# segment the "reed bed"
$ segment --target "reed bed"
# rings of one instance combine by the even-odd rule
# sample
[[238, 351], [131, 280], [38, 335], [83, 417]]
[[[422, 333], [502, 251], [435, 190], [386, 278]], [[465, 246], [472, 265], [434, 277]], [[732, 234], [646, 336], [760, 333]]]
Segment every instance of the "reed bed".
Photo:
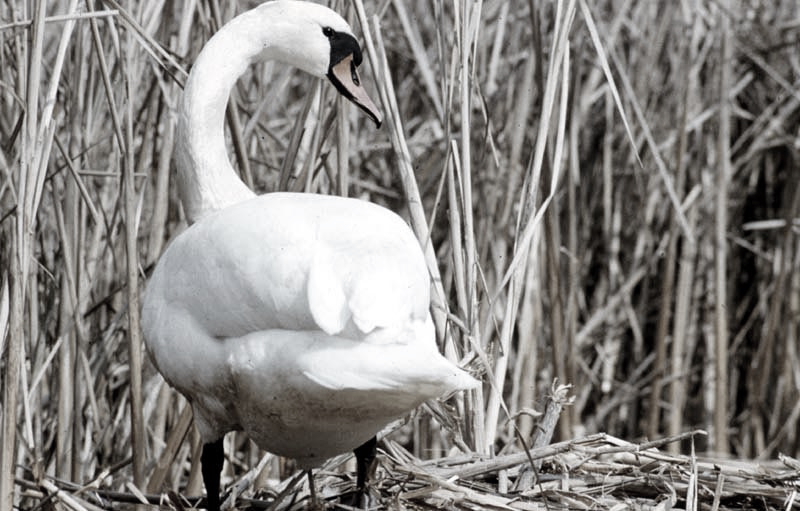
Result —
[[[483, 389], [443, 403], [431, 403], [386, 430], [376, 490], [387, 508], [541, 509], [548, 508], [795, 508], [798, 471], [800, 276], [800, 134], [800, 11], [796, 2], [710, 2], [403, 0], [331, 2], [361, 34], [367, 58], [361, 75], [387, 117], [378, 131], [328, 87], [282, 65], [267, 63], [250, 70], [233, 91], [227, 121], [231, 158], [245, 182], [260, 192], [294, 190], [355, 196], [383, 204], [406, 216], [424, 246], [432, 279], [432, 307], [442, 350], [484, 381]], [[158, 377], [143, 351], [138, 323], [139, 295], [164, 246], [186, 226], [171, 179], [176, 106], [187, 68], [217, 26], [252, 4], [217, 0], [54, 2], [31, 0], [0, 3], [0, 129], [0, 373], [2, 384], [0, 455], [0, 510], [44, 506], [60, 509], [116, 508], [155, 494], [166, 507], [183, 508], [187, 496], [200, 495], [199, 440], [184, 401]], [[263, 454], [240, 434], [226, 438], [225, 485], [276, 508], [303, 501], [291, 462]], [[322, 470], [319, 480], [323, 493], [351, 483], [345, 455]]]

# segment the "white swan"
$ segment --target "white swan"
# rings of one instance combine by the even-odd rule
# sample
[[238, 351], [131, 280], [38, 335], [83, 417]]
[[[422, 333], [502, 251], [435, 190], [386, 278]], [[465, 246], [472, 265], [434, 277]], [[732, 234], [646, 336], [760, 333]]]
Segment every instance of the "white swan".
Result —
[[361, 63], [361, 51], [346, 21], [328, 8], [308, 2], [282, 0], [266, 3], [233, 19], [208, 41], [192, 68], [180, 107], [176, 160], [182, 203], [191, 226], [172, 242], [153, 271], [143, 302], [142, 326], [149, 355], [165, 379], [189, 399], [204, 444], [202, 460], [209, 509], [219, 509], [219, 483], [223, 457], [222, 438], [227, 431], [244, 430], [261, 448], [296, 460], [302, 468], [311, 468], [332, 456], [355, 448], [358, 464], [357, 490], [363, 492], [367, 468], [374, 455], [376, 431], [426, 400], [478, 385], [476, 380], [438, 354], [429, 309], [429, 277], [419, 243], [403, 220], [387, 209], [359, 200], [311, 194], [274, 193], [256, 197], [236, 175], [229, 162], [223, 136], [224, 113], [231, 87], [250, 64], [263, 59], [277, 59], [328, 80], [379, 124], [380, 116], [359, 82], [355, 67]]

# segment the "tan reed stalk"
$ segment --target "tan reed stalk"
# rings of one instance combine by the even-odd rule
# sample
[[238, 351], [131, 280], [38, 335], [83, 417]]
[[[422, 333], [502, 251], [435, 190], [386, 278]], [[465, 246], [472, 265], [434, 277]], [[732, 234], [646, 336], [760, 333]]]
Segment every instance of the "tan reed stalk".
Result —
[[[535, 75], [538, 79], [537, 86], [543, 89], [543, 81], [540, 77], [545, 67], [543, 56], [537, 42], [526, 60], [522, 83], [515, 101], [518, 105], [513, 112], [514, 124], [518, 126], [525, 126], [532, 107], [533, 96], [530, 92], [533, 88]], [[509, 176], [508, 184], [505, 195], [506, 200], [500, 221], [504, 223], [510, 222], [512, 211], [515, 207], [518, 189], [521, 184], [521, 179], [523, 172], [519, 169], [525, 137], [525, 130], [519, 129], [511, 133], [512, 139], [509, 152], [509, 164], [515, 167]]]
[[174, 73], [172, 77], [182, 84], [187, 76], [186, 73], [171, 53], [167, 51], [156, 41], [145, 30], [130, 13], [129, 11], [125, 9], [115, 0], [101, 0], [103, 3], [108, 4], [125, 23], [127, 27], [133, 30], [137, 39], [141, 44], [142, 49], [146, 51], [149, 57], [153, 59], [163, 68]]
[[[17, 72], [19, 77], [17, 95], [27, 102], [28, 113], [23, 120], [19, 159], [18, 195], [8, 252], [10, 280], [11, 284], [8, 337], [3, 385], [2, 444], [0, 455], [0, 508], [10, 510], [14, 504], [14, 483], [17, 441], [16, 436], [18, 392], [24, 342], [24, 307], [30, 245], [30, 236], [27, 229], [29, 220], [27, 213], [29, 209], [26, 191], [33, 161], [33, 143], [36, 130], [36, 115], [39, 103], [31, 99], [31, 92], [38, 92], [38, 76], [41, 59], [42, 30], [44, 17], [40, 3], [34, 14], [32, 29], [32, 49], [22, 43], [22, 38], [17, 38]], [[30, 66], [26, 66], [30, 54]]]
[[18, 230], [14, 229], [10, 245], [10, 266], [9, 271], [11, 282], [8, 337], [3, 385], [2, 448], [0, 455], [0, 509], [12, 509], [14, 502], [14, 478], [16, 471], [14, 465], [16, 461], [16, 434], [18, 387], [24, 331], [23, 323], [24, 307], [24, 293], [22, 264], [20, 260], [25, 257], [23, 241], [18, 237]]
[[720, 106], [719, 110], [718, 159], [715, 205], [715, 264], [714, 268], [715, 282], [714, 330], [715, 346], [714, 356], [715, 362], [713, 429], [713, 448], [718, 452], [724, 454], [729, 453], [728, 428], [728, 416], [729, 384], [728, 365], [729, 327], [728, 323], [729, 305], [727, 258], [729, 254], [727, 236], [729, 226], [728, 217], [729, 204], [728, 199], [732, 169], [730, 152], [731, 114], [728, 94], [731, 84], [731, 76], [732, 36], [730, 32], [728, 14], [729, 2], [724, 2], [719, 11], [721, 37], [719, 89]]
[[[146, 484], [145, 474], [146, 450], [143, 410], [142, 379], [143, 350], [139, 321], [140, 316], [139, 293], [139, 257], [137, 240], [139, 221], [138, 196], [134, 179], [134, 167], [136, 162], [134, 153], [133, 106], [136, 96], [135, 92], [139, 84], [133, 73], [135, 68], [133, 59], [136, 54], [133, 32], [128, 29], [124, 47], [126, 59], [120, 59], [120, 64], [124, 63], [123, 74], [126, 86], [127, 108], [124, 117], [124, 142], [120, 148], [122, 155], [122, 184], [124, 207], [124, 223], [126, 266], [129, 371], [130, 386], [131, 451], [133, 458], [133, 484], [138, 488], [144, 488]], [[116, 108], [112, 102], [110, 109]]]
[[[301, 152], [300, 148], [303, 141], [305, 132], [309, 117], [311, 115], [320, 93], [319, 85], [315, 85], [312, 93], [308, 94], [302, 110], [295, 121], [291, 136], [287, 145], [287, 152], [285, 157], [282, 162], [279, 174], [278, 190], [281, 191], [289, 190], [291, 186], [297, 186], [297, 182], [303, 182], [299, 175], [295, 175], [296, 159]], [[296, 179], [295, 183], [289, 183], [292, 178]]]
[[[565, 134], [565, 122], [567, 114], [567, 97], [569, 74], [569, 60], [566, 34], [568, 34], [575, 12], [575, 2], [569, 2], [566, 6], [561, 1], [557, 5], [556, 33], [544, 85], [542, 113], [535, 151], [526, 177], [528, 190], [523, 198], [523, 207], [520, 212], [528, 218], [521, 217], [518, 221], [519, 229], [515, 243], [515, 252], [501, 283], [502, 287], [513, 272], [524, 271], [523, 261], [527, 259], [526, 252], [531, 243], [538, 246], [540, 222], [547, 214], [558, 187], [558, 182], [562, 172], [561, 159]], [[551, 123], [556, 123], [556, 118], [550, 119], [555, 107], [555, 96], [560, 88], [561, 94], [557, 127], [553, 129], [554, 147], [551, 151], [553, 160], [545, 163], [545, 147], [550, 135]], [[562, 319], [560, 315], [552, 320], [551, 325], [557, 325], [558, 330], [553, 333], [554, 347], [553, 354], [554, 360], [560, 360], [562, 364], [566, 354], [558, 350], [563, 347], [563, 336], [559, 333]], [[554, 286], [553, 266], [551, 265], [548, 280], [553, 300], [558, 301], [560, 293]], [[538, 191], [541, 185], [549, 177], [549, 194], [539, 205]], [[555, 264], [557, 256], [550, 252], [547, 257], [548, 264]], [[545, 223], [545, 232], [554, 227]], [[547, 167], [551, 168], [550, 172], [542, 171]], [[551, 239], [554, 231], [550, 231]]]
[[[161, 115], [167, 117], [167, 121], [162, 123], [164, 127], [164, 131], [160, 141], [157, 145], [158, 149], [158, 159], [156, 169], [155, 185], [150, 196], [153, 206], [153, 210], [150, 222], [150, 228], [144, 263], [148, 266], [154, 263], [163, 250], [169, 203], [169, 193], [171, 166], [172, 160], [171, 156], [174, 148], [176, 122], [166, 109]], [[178, 87], [174, 84], [165, 84], [166, 89], [173, 93], [173, 97], [177, 96]], [[152, 111], [157, 111], [157, 102], [163, 102], [162, 98], [154, 97], [151, 105]], [[185, 39], [183, 44], [178, 43], [178, 47], [185, 50], [186, 44]], [[159, 124], [154, 124], [155, 129]]]
[[[464, 0], [454, 10], [456, 22], [457, 43], [453, 50], [458, 52], [459, 62], [458, 112], [460, 117], [460, 148], [456, 156], [460, 156], [460, 191], [463, 204], [462, 217], [462, 225], [465, 281], [467, 298], [465, 321], [468, 329], [466, 333], [471, 343], [483, 346], [482, 337], [483, 324], [480, 320], [478, 290], [479, 255], [477, 251], [474, 216], [472, 154], [471, 149], [472, 98], [475, 90], [474, 76], [475, 56], [480, 30], [480, 15], [482, 8], [482, 0]], [[489, 453], [494, 440], [486, 434], [485, 407], [483, 389], [476, 389], [470, 393], [470, 400], [473, 404], [470, 418], [472, 422], [473, 448], [480, 453]]]
[[[642, 133], [646, 140], [654, 158], [658, 172], [668, 196], [675, 210], [676, 217], [686, 237], [690, 235], [688, 224], [680, 207], [680, 203], [671, 178], [666, 167], [651, 131], [648, 123], [643, 114], [641, 106], [636, 99], [636, 95], [626, 74], [623, 71], [620, 75], [620, 80], [627, 93], [633, 107], [633, 111], [637, 120], [642, 127]], [[615, 52], [611, 52], [612, 59], [617, 63], [617, 68], [621, 67], [619, 63]], [[625, 119], [624, 112], [621, 116]]]
[[460, 316], [464, 319], [467, 315], [467, 308], [468, 300], [465, 280], [464, 255], [461, 248], [462, 232], [462, 212], [463, 208], [459, 186], [461, 173], [459, 159], [455, 156], [458, 154], [457, 141], [452, 139], [450, 155], [446, 162], [446, 168], [448, 195], [448, 206], [450, 225], [449, 231], [450, 237], [451, 255], [456, 302]]
[[[550, 53], [551, 59], [551, 67], [544, 85], [546, 98], [560, 90], [561, 94], [556, 126], [554, 130], [555, 144], [552, 174], [550, 194], [554, 194], [560, 168], [559, 164], [565, 133], [565, 126], [568, 91], [569, 67], [568, 49], [564, 46], [566, 39], [562, 37], [555, 40], [555, 44]], [[494, 371], [495, 380], [487, 407], [487, 431], [491, 433], [488, 437], [494, 441], [494, 434], [500, 406], [499, 398], [502, 393], [507, 365], [505, 353], [510, 350], [510, 328], [515, 322], [515, 312], [519, 295], [515, 293], [512, 279], [507, 300], [508, 305], [501, 337], [500, 347], [501, 353], [498, 357]], [[540, 214], [541, 210], [537, 211], [535, 192], [529, 194], [518, 225], [525, 226], [525, 230], [534, 223], [533, 213]], [[560, 25], [557, 30], [561, 34], [568, 32], [575, 6], [565, 6], [559, 2], [558, 11], [564, 12], [557, 20]], [[544, 131], [550, 128], [552, 120], [548, 117], [552, 109], [546, 107], [540, 122], [539, 140], [549, 139], [551, 134]], [[558, 351], [562, 346], [563, 336], [554, 333], [554, 358], [565, 359], [565, 354]], [[529, 247], [529, 242], [521, 240], [520, 232], [515, 243], [516, 249], [525, 258]], [[515, 271], [515, 277], [520, 284], [526, 269], [525, 265], [518, 265]], [[533, 170], [533, 179], [527, 184], [533, 190], [538, 189], [537, 171]], [[552, 273], [548, 277], [548, 281], [551, 285], [554, 281]], [[556, 320], [560, 327], [562, 319], [560, 315]], [[544, 146], [538, 144], [537, 149]], [[557, 372], [558, 377], [564, 377]]]
[[[632, 144], [635, 144], [629, 121], [625, 113], [617, 86], [611, 72], [605, 48], [613, 47], [609, 45], [604, 45], [600, 38], [593, 16], [585, 0], [580, 0], [580, 4], [581, 10], [595, 48], [597, 53], [598, 59], [608, 84], [610, 91], [614, 98], [615, 104], [619, 112], [628, 137]], [[626, 87], [630, 100], [635, 97], [632, 93], [630, 86]], [[625, 11], [620, 11], [620, 16], [618, 20], [622, 21], [622, 13]], [[641, 164], [638, 153], [635, 153], [637, 160]], [[615, 55], [612, 51], [610, 55], [613, 59]], [[625, 78], [624, 72], [620, 77]], [[617, 67], [620, 67], [617, 61]]]
[[[460, 129], [460, 146], [455, 154], [460, 160], [460, 193], [463, 204], [462, 215], [462, 225], [465, 284], [467, 300], [465, 321], [468, 329], [467, 334], [472, 344], [481, 340], [481, 326], [478, 313], [477, 257], [473, 216], [473, 199], [471, 144], [471, 101], [473, 90], [472, 70], [470, 58], [473, 52], [473, 45], [478, 36], [479, 22], [480, 0], [463, 0], [454, 10], [457, 26], [458, 42], [457, 47], [459, 58], [459, 99]], [[475, 449], [481, 453], [489, 453], [491, 440], [486, 437], [484, 432], [485, 424], [481, 413], [472, 415], [474, 442]], [[477, 390], [472, 392], [476, 410], [484, 410], [482, 390]]]
[[[690, 316], [693, 303], [693, 286], [697, 254], [697, 244], [690, 239], [684, 239], [681, 252], [675, 300], [675, 310], [672, 333], [671, 365], [669, 409], [667, 410], [668, 420], [667, 435], [671, 432], [682, 432], [685, 426], [683, 413], [687, 398], [687, 381], [689, 366], [686, 362], [691, 355], [687, 348], [690, 325]], [[688, 217], [688, 226], [693, 232], [698, 215], [697, 206], [693, 204], [689, 209]], [[680, 452], [680, 444], [669, 445], [670, 452], [676, 453]]]
[[310, 192], [316, 189], [315, 181], [319, 175], [317, 171], [317, 158], [322, 152], [323, 137], [322, 118], [322, 107], [325, 93], [322, 88], [322, 84], [318, 80], [314, 86], [313, 101], [311, 101], [311, 110], [304, 126], [303, 136], [300, 140], [299, 153], [300, 158], [299, 163], [300, 169], [292, 190], [296, 192]]
[[[780, 236], [780, 243], [776, 248], [773, 264], [774, 281], [770, 296], [765, 299], [767, 310], [761, 336], [763, 340], [756, 353], [753, 365], [753, 381], [749, 383], [751, 389], [750, 397], [753, 408], [760, 408], [755, 403], [765, 403], [772, 399], [779, 401], [783, 386], [774, 382], [776, 370], [784, 365], [779, 361], [785, 357], [787, 348], [775, 340], [788, 326], [781, 321], [781, 317], [784, 313], [785, 298], [790, 291], [790, 273], [793, 265], [794, 241], [795, 234], [790, 232], [793, 217], [795, 218], [798, 206], [798, 191], [788, 186], [784, 194], [786, 201], [784, 212], [786, 220]], [[764, 418], [760, 412], [751, 422], [759, 425], [752, 428], [757, 431], [757, 442], [763, 446], [758, 450], [766, 450], [766, 436], [773, 437], [775, 432], [774, 417], [766, 423], [771, 425], [768, 431], [763, 431], [767, 426], [763, 424]], [[763, 415], [776, 413], [774, 408], [772, 411], [764, 411]]]
[[[72, 470], [74, 479], [81, 480], [90, 476], [91, 461], [94, 457], [91, 444], [86, 440], [93, 437], [92, 430], [97, 424], [97, 410], [93, 386], [85, 383], [92, 381], [92, 373], [85, 363], [89, 346], [88, 325], [80, 312], [85, 308], [91, 284], [83, 270], [87, 255], [86, 224], [90, 213], [96, 224], [100, 223], [99, 217], [83, 180], [78, 174], [69, 153], [80, 154], [80, 148], [85, 145], [85, 134], [81, 128], [81, 117], [76, 115], [63, 121], [70, 125], [69, 152], [65, 157], [57, 134], [54, 139], [69, 172], [62, 171], [62, 188], [65, 194], [64, 207], [70, 241], [67, 245], [73, 252], [72, 260], [65, 266], [71, 297], [70, 309], [71, 315], [62, 319], [72, 325], [74, 341], [73, 380], [75, 410], [74, 414], [72, 446], [74, 452]], [[64, 83], [85, 83], [88, 70], [85, 48], [91, 44], [86, 37], [79, 37], [76, 30], [67, 74], [64, 79]], [[83, 111], [86, 103], [86, 97], [75, 92], [67, 102], [78, 111]], [[54, 210], [59, 211], [57, 200], [54, 193]], [[84, 417], [83, 410], [88, 412]]]
[[9, 276], [7, 271], [4, 271], [0, 283], [0, 353], [5, 353], [5, 343], [9, 325], [10, 303], [9, 292]]
[[[508, 341], [503, 344], [504, 335], [512, 336], [516, 328], [520, 337], [512, 381], [510, 412], [516, 419], [516, 426], [522, 439], [530, 438], [532, 431], [532, 419], [530, 414], [518, 414], [519, 411], [530, 407], [536, 394], [534, 376], [539, 366], [538, 362], [536, 326], [542, 323], [541, 302], [538, 298], [541, 293], [539, 261], [539, 249], [535, 243], [532, 250], [528, 250], [527, 272], [516, 272], [525, 275], [524, 290], [518, 320], [508, 314], [504, 319], [501, 335], [501, 346], [508, 346]], [[545, 66], [540, 32], [538, 10], [531, 5], [532, 41], [522, 75], [522, 83], [515, 92], [512, 126], [526, 126], [532, 108], [534, 96], [531, 92], [534, 88], [534, 79], [538, 90], [544, 90], [543, 78]], [[510, 223], [511, 215], [517, 203], [517, 191], [525, 174], [521, 162], [526, 132], [522, 129], [512, 130], [508, 161], [510, 169], [504, 200], [497, 222], [502, 226]], [[490, 78], [496, 68], [502, 29], [506, 21], [501, 17], [489, 68]], [[531, 203], [526, 203], [523, 213], [529, 219]], [[528, 220], [522, 220], [518, 217], [517, 222], [523, 225]], [[490, 411], [493, 407], [491, 401], [487, 406]], [[512, 280], [509, 285], [518, 285]], [[500, 14], [508, 13], [504, 8]], [[489, 88], [494, 83], [490, 79]]]
[[77, 422], [74, 413], [77, 388], [74, 381], [77, 343], [75, 338], [72, 320], [77, 299], [74, 278], [75, 253], [72, 242], [74, 238], [67, 230], [62, 205], [54, 200], [56, 217], [61, 243], [65, 266], [60, 277], [61, 290], [59, 314], [60, 318], [59, 337], [63, 342], [59, 351], [58, 378], [58, 403], [56, 448], [58, 453], [56, 463], [58, 476], [68, 481], [74, 479], [73, 466], [75, 450], [73, 442], [76, 434]]
[[[150, 474], [146, 488], [149, 493], [155, 493], [160, 491], [166, 480], [168, 472], [172, 469], [179, 450], [187, 435], [191, 431], [192, 417], [192, 412], [190, 404], [186, 403], [183, 407], [177, 422], [172, 428], [168, 437], [163, 451]], [[194, 461], [200, 457], [193, 457]]]
[[[579, 152], [580, 125], [582, 127], [582, 117], [578, 91], [579, 75], [571, 71], [573, 80], [570, 84], [570, 92], [568, 146], [568, 160], [569, 168], [565, 169], [566, 177], [568, 225], [567, 231], [566, 294], [566, 299], [564, 315], [564, 336], [566, 356], [566, 367], [567, 379], [560, 384], [576, 386], [578, 378], [578, 352], [576, 348], [580, 306], [579, 302], [580, 262], [577, 255], [579, 251], [579, 241], [580, 207], [578, 203], [579, 183], [581, 174]], [[574, 399], [572, 405], [566, 409], [571, 425], [578, 424], [581, 420], [578, 408], [574, 404]], [[573, 61], [580, 61], [580, 52]]]
[[[123, 173], [130, 174], [131, 180], [133, 172], [132, 147], [129, 152], [127, 146], [130, 142], [130, 133], [128, 133], [128, 141], [123, 133], [123, 128], [116, 105], [114, 89], [102, 44], [102, 39], [95, 19], [89, 19], [92, 36], [93, 47], [96, 56], [102, 83], [116, 141], [119, 152], [125, 155], [122, 163], [126, 167]], [[137, 447], [143, 445], [140, 437], [142, 429], [141, 412], [141, 368], [135, 376], [133, 372], [137, 367], [132, 356], [137, 350], [131, 341], [135, 339], [135, 334], [131, 333], [128, 351], [132, 402], [136, 403], [130, 405], [131, 417], [130, 423], [132, 434], [138, 438], [131, 440], [131, 451], [134, 456], [134, 484], [140, 487], [143, 474], [143, 458], [140, 453], [136, 453]], [[131, 295], [138, 292], [138, 276], [134, 271], [134, 284], [131, 289], [130, 273], [128, 277], [128, 308], [138, 305], [138, 297], [134, 297], [131, 303]], [[138, 330], [138, 308], [135, 312], [129, 313], [128, 330], [132, 332], [134, 328]], [[133, 410], [134, 406], [138, 409], [135, 416]], [[127, 201], [134, 201], [133, 197], [129, 197]], [[126, 205], [125, 214], [130, 206]], [[130, 254], [126, 260], [130, 263]], [[127, 191], [126, 198], [131, 193]], [[114, 26], [109, 24], [110, 30]], [[125, 190], [128, 185], [122, 186]], [[131, 217], [125, 217], [130, 221]], [[126, 230], [132, 229], [128, 226]]]

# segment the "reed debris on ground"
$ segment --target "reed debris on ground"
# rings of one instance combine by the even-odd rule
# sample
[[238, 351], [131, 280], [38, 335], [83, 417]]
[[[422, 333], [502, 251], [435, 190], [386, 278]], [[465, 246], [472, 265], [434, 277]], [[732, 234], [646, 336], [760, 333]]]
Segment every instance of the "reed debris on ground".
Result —
[[[622, 509], [793, 509], [799, 507], [800, 461], [787, 457], [767, 462], [669, 454], [661, 448], [677, 441], [688, 441], [706, 435], [702, 430], [678, 436], [639, 444], [601, 433], [532, 449], [526, 453], [511, 453], [488, 457], [462, 454], [424, 461], [416, 457], [395, 441], [386, 439], [378, 458], [377, 483], [370, 488], [373, 508], [405, 510], [444, 509], [469, 510], [520, 510], [527, 511], [555, 509], [617, 510]], [[157, 504], [166, 509], [182, 510], [203, 503], [201, 498], [188, 498], [175, 492], [168, 492], [158, 495], [145, 495], [130, 485], [128, 491], [110, 491], [98, 485], [81, 486], [63, 481], [44, 480], [39, 482], [24, 478], [17, 482], [26, 498], [60, 503], [71, 509], [107, 509], [124, 504], [144, 503]], [[256, 490], [254, 481], [267, 464], [268, 456], [232, 484], [224, 503], [237, 509], [299, 510], [308, 507], [310, 496], [303, 473], [284, 481], [272, 480]], [[346, 455], [327, 464], [316, 476], [317, 491], [322, 499], [334, 503], [354, 487], [353, 477], [336, 470]], [[540, 465], [533, 484], [522, 490], [515, 485], [529, 467], [528, 460], [536, 460]]]

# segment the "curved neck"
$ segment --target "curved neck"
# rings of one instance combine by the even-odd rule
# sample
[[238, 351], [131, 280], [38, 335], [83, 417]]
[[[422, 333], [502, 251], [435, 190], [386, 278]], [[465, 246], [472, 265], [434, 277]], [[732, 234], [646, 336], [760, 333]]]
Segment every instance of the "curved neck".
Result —
[[[185, 214], [190, 224], [212, 212], [256, 196], [239, 178], [229, 161], [224, 132], [225, 113], [231, 89], [237, 80], [255, 60], [259, 60], [264, 52], [264, 38], [251, 37], [255, 22], [247, 13], [236, 18], [219, 30], [206, 44], [196, 60], [186, 83], [182, 100], [180, 104], [177, 131], [176, 164], [178, 172], [178, 183]], [[262, 26], [258, 32], [265, 32]]]

